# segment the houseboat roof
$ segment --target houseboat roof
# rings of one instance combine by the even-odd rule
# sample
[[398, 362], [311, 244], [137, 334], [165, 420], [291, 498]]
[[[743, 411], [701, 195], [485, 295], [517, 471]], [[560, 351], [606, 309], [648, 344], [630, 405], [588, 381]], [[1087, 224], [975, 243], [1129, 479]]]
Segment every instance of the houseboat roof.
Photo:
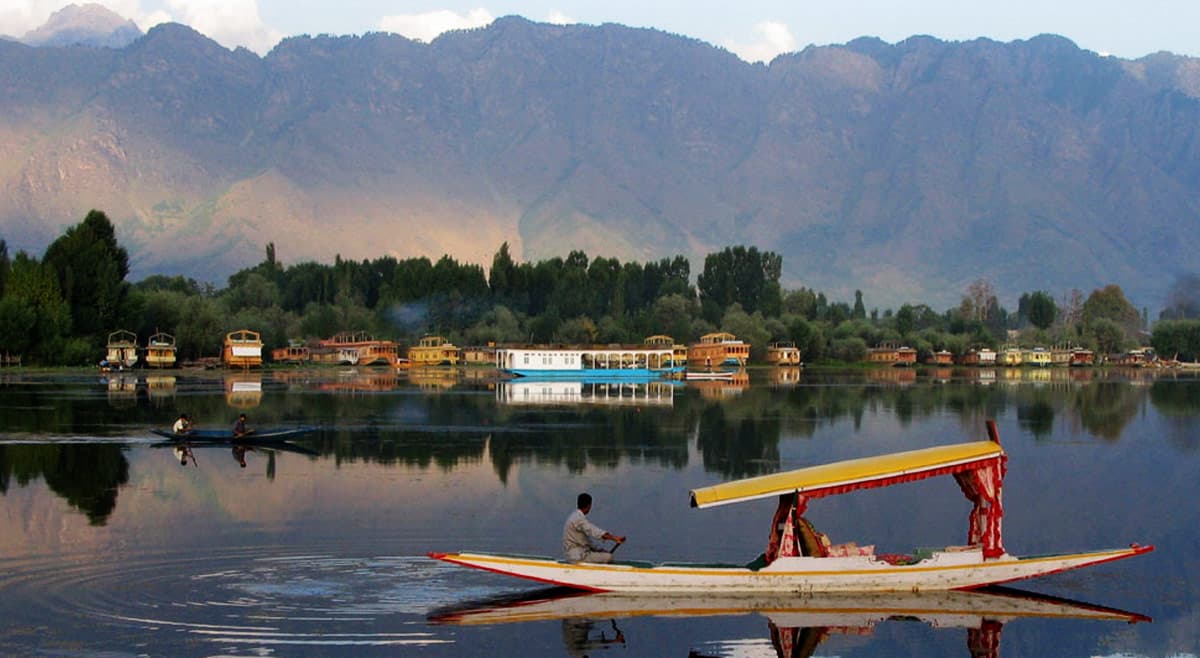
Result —
[[699, 488], [691, 491], [691, 507], [703, 508], [764, 498], [797, 492], [809, 497], [818, 497], [924, 479], [978, 468], [1004, 456], [1003, 448], [995, 441], [988, 440], [934, 447], [819, 465]]

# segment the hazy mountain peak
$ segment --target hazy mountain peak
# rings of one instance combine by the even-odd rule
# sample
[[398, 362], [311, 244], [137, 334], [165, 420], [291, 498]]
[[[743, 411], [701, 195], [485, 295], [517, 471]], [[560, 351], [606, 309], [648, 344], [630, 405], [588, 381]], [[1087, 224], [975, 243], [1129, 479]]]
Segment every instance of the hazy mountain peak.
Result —
[[99, 47], [122, 48], [143, 35], [135, 23], [98, 4], [89, 3], [81, 5], [69, 4], [51, 15], [45, 24], [25, 34], [21, 41], [30, 45], [41, 46], [60, 46], [81, 45]]

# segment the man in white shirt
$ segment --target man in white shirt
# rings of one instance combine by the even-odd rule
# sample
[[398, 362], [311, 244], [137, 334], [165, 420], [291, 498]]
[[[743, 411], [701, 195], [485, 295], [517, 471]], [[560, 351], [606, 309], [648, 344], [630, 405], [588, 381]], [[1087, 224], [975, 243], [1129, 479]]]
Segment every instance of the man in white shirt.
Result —
[[563, 550], [568, 560], [579, 562], [608, 563], [612, 561], [612, 551], [594, 542], [605, 540], [615, 541], [619, 545], [625, 541], [625, 537], [612, 534], [591, 523], [586, 517], [592, 507], [592, 497], [586, 493], [580, 493], [577, 499], [577, 508], [566, 520], [563, 533]]

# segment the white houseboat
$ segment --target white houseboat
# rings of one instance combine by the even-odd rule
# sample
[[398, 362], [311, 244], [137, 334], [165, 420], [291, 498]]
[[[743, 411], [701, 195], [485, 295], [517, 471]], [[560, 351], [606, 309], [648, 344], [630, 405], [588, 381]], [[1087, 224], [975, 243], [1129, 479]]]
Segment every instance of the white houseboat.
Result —
[[561, 378], [577, 380], [592, 379], [643, 379], [670, 375], [678, 372], [682, 369], [674, 364], [672, 348], [641, 345], [614, 345], [616, 346], [568, 347], [537, 346], [514, 348], [505, 347], [496, 349], [497, 367], [502, 372], [519, 376], [546, 378]]

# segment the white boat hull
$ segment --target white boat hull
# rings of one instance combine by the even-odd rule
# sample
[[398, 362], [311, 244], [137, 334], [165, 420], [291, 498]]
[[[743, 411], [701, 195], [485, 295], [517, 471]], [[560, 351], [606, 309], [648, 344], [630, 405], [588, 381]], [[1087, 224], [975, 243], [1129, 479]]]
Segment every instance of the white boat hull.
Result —
[[871, 556], [835, 557], [784, 557], [756, 571], [746, 567], [673, 564], [648, 565], [633, 562], [606, 564], [575, 563], [551, 559], [478, 553], [430, 553], [430, 557], [458, 565], [495, 572], [535, 581], [593, 591], [644, 593], [729, 592], [785, 592], [802, 594], [816, 592], [921, 591], [968, 589], [1021, 580], [1127, 558], [1150, 551], [1154, 547], [1134, 545], [1128, 548], [1084, 553], [1018, 558], [1005, 554], [995, 559], [984, 560], [980, 549], [935, 552], [931, 557], [912, 564], [895, 565]]

